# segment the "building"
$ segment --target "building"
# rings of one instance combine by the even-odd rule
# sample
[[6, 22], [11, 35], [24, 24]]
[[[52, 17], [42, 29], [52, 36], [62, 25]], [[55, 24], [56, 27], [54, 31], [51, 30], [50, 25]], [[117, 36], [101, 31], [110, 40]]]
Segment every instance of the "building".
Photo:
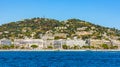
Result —
[[4, 32], [0, 32], [0, 35], [4, 34], [2, 33]]
[[91, 47], [92, 46], [98, 47], [103, 44], [107, 44], [108, 46], [115, 45], [116, 45], [120, 42], [118, 42], [111, 40], [112, 41], [108, 40], [99, 40], [95, 39], [97, 40], [94, 39], [90, 40]]
[[43, 42], [44, 48], [48, 48], [48, 46], [50, 46], [54, 47], [53, 43], [54, 45], [54, 40], [44, 40], [44, 44]]
[[88, 28], [86, 27], [80, 27], [82, 28], [77, 28], [77, 31], [83, 31]]
[[63, 33], [56, 33], [55, 32], [54, 37], [64, 38], [67, 38], [67, 34]]
[[62, 39], [58, 39], [60, 40], [54, 40], [54, 48], [57, 49], [61, 49], [63, 44], [64, 46], [66, 43], [66, 41]]
[[76, 32], [76, 35], [80, 36], [85, 35], [91, 35], [92, 33], [90, 30], [89, 32], [83, 31], [78, 32], [80, 31]]
[[53, 34], [51, 33], [46, 33], [45, 35], [41, 36], [41, 39], [46, 40], [53, 40], [54, 38]]
[[103, 40], [91, 39], [90, 42], [91, 46], [100, 47], [101, 44], [104, 44], [104, 41]]
[[118, 40], [112, 40], [112, 44], [113, 46], [117, 46], [120, 47], [120, 41]]
[[82, 47], [82, 46], [86, 46], [86, 44], [87, 46], [86, 41], [79, 39], [67, 39], [66, 41], [66, 45], [69, 45], [67, 46], [73, 47], [74, 45]]
[[5, 39], [1, 39], [0, 41], [0, 45], [11, 45], [12, 44], [11, 40], [7, 39], [3, 38]]
[[43, 48], [43, 42], [45, 42], [41, 39], [15, 39], [14, 42], [14, 44], [20, 46], [31, 47], [31, 45], [38, 45], [38, 48]]

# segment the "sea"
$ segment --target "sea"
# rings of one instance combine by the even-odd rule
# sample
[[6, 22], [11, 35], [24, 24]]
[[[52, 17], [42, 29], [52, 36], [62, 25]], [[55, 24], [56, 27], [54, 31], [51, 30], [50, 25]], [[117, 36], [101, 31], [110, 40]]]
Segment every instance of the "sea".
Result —
[[0, 51], [0, 67], [120, 67], [120, 52], [118, 51]]

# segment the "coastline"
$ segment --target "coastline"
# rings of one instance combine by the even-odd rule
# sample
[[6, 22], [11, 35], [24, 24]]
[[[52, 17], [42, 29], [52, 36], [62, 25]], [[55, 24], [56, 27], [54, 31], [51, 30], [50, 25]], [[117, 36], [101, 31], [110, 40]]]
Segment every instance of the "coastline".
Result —
[[74, 51], [120, 51], [120, 49], [96, 49], [98, 50], [92, 49], [75, 49], [77, 50], [71, 49], [66, 50], [64, 49], [7, 49], [9, 50], [0, 49], [0, 52], [5, 51], [67, 51], [65, 52], [69, 51], [67, 52]]

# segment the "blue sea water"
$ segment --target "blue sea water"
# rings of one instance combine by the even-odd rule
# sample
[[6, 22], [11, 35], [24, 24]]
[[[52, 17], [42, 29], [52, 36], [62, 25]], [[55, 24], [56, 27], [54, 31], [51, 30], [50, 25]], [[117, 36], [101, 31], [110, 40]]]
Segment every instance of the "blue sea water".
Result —
[[72, 51], [70, 52], [66, 51], [68, 52], [62, 51], [35, 51], [28, 52], [22, 51], [3, 51], [1, 52], [0, 53], [0, 67], [120, 67], [120, 52], [116, 52], [112, 51], [114, 52], [108, 51], [104, 52], [100, 51], [97, 52], [93, 51]]

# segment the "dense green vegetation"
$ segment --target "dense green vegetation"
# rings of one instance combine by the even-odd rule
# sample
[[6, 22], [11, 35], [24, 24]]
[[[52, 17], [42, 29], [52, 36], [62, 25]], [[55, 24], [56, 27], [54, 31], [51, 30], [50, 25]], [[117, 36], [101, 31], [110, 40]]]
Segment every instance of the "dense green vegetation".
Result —
[[104, 49], [118, 49], [118, 46], [114, 46], [112, 45], [108, 46], [107, 44], [102, 44], [102, 46], [100, 46]]
[[0, 49], [16, 49], [20, 48], [20, 46], [16, 46], [12, 44], [10, 45], [0, 45]]
[[102, 44], [103, 49], [109, 49], [108, 45], [106, 44]]
[[[103, 26], [92, 24], [92, 23], [77, 19], [69, 19], [65, 21], [59, 21], [54, 19], [42, 18], [33, 18], [31, 19], [26, 19], [19, 21], [13, 22], [7, 23], [9, 24], [4, 24], [0, 26], [0, 39], [5, 38], [13, 39], [18, 38], [26, 38], [24, 37], [33, 38], [40, 38], [40, 34], [44, 34], [43, 35], [49, 32], [50, 33], [54, 34], [59, 33], [63, 33], [67, 35], [67, 37], [72, 38], [75, 36], [76, 36], [83, 39], [91, 38], [96, 39], [110, 39], [107, 37], [111, 37], [112, 38], [117, 36], [118, 38], [118, 40], [120, 40], [119, 35], [120, 37], [120, 30], [118, 30], [114, 28], [103, 27]], [[85, 35], [80, 35], [75, 32], [85, 32], [89, 33]], [[54, 37], [57, 39], [59, 38], [63, 38], [61, 37], [57, 37], [58, 36]]]
[[64, 49], [68, 49], [68, 46], [66, 45], [62, 45], [63, 50]]

